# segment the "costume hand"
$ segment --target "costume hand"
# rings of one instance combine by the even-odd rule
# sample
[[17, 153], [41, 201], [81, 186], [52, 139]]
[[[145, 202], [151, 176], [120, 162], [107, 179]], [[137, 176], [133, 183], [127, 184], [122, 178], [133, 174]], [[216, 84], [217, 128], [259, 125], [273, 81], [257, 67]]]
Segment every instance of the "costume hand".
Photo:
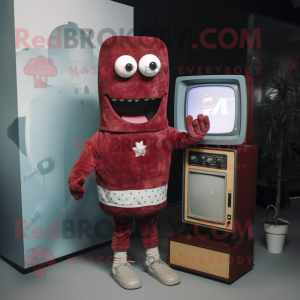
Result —
[[186, 124], [188, 133], [190, 137], [194, 139], [198, 139], [198, 141], [202, 140], [208, 131], [210, 127], [210, 124], [208, 116], [204, 116], [201, 114], [199, 114], [196, 119], [193, 120], [193, 117], [189, 115], [189, 116], [186, 117]]
[[83, 186], [84, 182], [85, 184], [86, 178], [84, 177], [82, 177], [75, 181], [69, 183], [69, 188], [70, 192], [75, 199], [78, 200], [81, 198], [84, 198], [84, 194], [85, 190]]

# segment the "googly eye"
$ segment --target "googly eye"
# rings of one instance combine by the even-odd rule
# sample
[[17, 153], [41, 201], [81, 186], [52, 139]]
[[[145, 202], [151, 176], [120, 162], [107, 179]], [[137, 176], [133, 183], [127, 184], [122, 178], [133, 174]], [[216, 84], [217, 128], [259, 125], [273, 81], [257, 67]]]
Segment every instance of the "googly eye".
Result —
[[121, 77], [127, 78], [130, 77], [134, 75], [137, 69], [137, 64], [136, 60], [132, 57], [128, 55], [123, 55], [118, 58], [115, 63], [115, 70], [117, 74]]
[[152, 77], [159, 73], [159, 72], [161, 68], [161, 63], [158, 57], [152, 54], [147, 54], [142, 57], [139, 62], [139, 69], [141, 73], [145, 76], [150, 77]]

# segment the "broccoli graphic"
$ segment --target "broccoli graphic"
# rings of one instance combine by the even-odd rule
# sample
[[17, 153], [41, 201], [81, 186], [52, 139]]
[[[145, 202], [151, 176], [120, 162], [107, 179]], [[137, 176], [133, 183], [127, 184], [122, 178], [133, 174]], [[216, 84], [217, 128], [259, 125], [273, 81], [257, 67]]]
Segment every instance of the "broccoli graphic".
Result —
[[48, 75], [52, 77], [57, 75], [57, 69], [54, 65], [53, 61], [50, 59], [48, 59], [43, 56], [39, 56], [35, 59], [30, 59], [27, 64], [24, 68], [24, 71], [26, 75], [33, 75], [34, 79], [34, 87], [37, 88], [47, 88]]
[[55, 263], [55, 259], [52, 254], [52, 250], [46, 249], [40, 246], [39, 246], [34, 249], [30, 249], [25, 256], [24, 259], [25, 264], [29, 265], [33, 265], [34, 273], [34, 277], [45, 277], [46, 273], [46, 266], [49, 266], [54, 264]]

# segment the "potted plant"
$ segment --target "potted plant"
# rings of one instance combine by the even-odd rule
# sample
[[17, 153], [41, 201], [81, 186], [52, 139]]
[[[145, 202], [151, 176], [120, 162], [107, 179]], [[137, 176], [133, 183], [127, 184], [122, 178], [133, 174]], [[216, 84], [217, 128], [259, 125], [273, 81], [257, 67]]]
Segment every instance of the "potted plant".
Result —
[[292, 76], [281, 74], [271, 76], [265, 88], [264, 96], [258, 108], [258, 112], [261, 120], [260, 123], [261, 132], [266, 139], [262, 151], [262, 161], [269, 157], [275, 162], [277, 169], [277, 186], [275, 206], [269, 204], [268, 208], [272, 207], [276, 210], [270, 215], [268, 209], [267, 217], [263, 218], [266, 235], [267, 248], [270, 253], [281, 253], [283, 249], [289, 222], [283, 218], [279, 218], [281, 193], [282, 167], [282, 163], [283, 155], [287, 154], [290, 158], [294, 157], [297, 162], [300, 166], [300, 160], [299, 153], [296, 152], [300, 147], [300, 86], [291, 81]]

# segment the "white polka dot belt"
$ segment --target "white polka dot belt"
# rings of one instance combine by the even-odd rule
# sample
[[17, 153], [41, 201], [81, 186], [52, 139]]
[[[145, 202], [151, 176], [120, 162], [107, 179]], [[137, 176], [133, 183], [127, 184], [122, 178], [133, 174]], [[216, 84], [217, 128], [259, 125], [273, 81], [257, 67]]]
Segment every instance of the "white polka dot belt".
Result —
[[151, 189], [135, 190], [113, 191], [104, 188], [98, 185], [97, 186], [99, 201], [107, 205], [121, 207], [139, 207], [146, 206], [157, 205], [164, 202], [167, 198], [167, 194], [168, 184], [164, 186], [158, 187]]

